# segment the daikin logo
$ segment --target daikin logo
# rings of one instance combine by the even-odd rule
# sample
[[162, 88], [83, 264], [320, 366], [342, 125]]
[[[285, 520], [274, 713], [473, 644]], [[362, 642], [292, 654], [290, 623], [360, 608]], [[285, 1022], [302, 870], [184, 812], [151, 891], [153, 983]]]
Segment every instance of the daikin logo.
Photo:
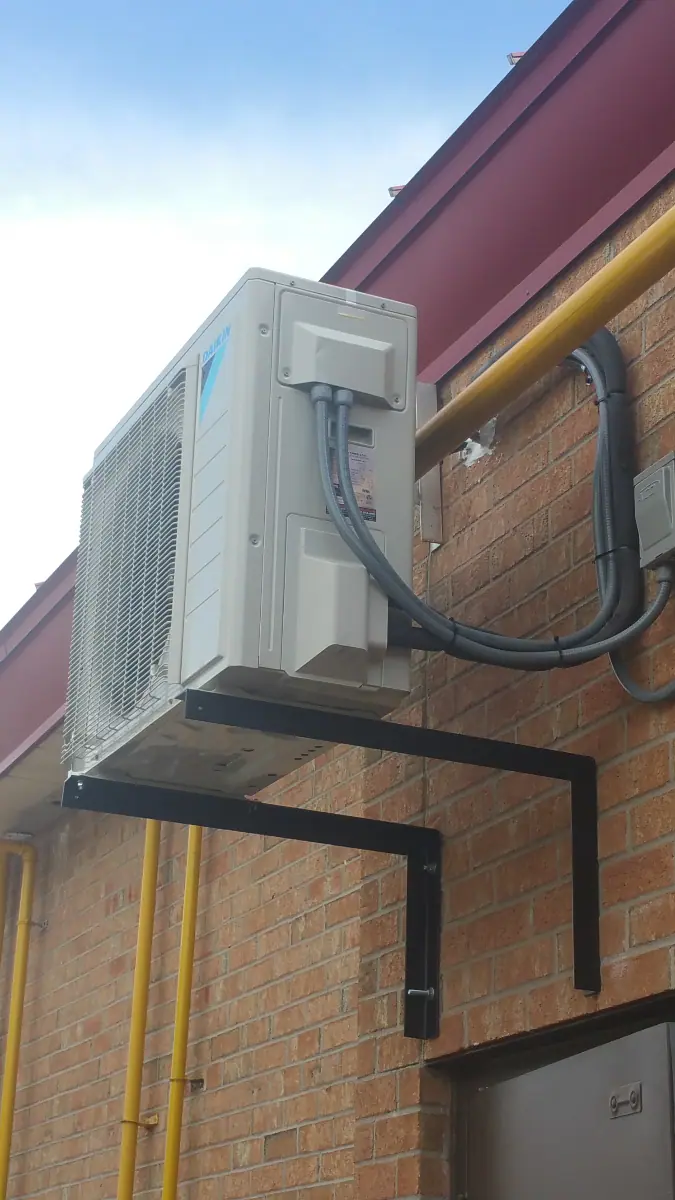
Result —
[[230, 326], [227, 326], [218, 336], [212, 344], [204, 351], [202, 361], [205, 365], [228, 340], [230, 333]]
[[199, 422], [203, 420], [207, 408], [212, 394], [218, 372], [226, 353], [230, 337], [230, 326], [226, 326], [211, 345], [203, 353], [200, 391], [199, 414]]

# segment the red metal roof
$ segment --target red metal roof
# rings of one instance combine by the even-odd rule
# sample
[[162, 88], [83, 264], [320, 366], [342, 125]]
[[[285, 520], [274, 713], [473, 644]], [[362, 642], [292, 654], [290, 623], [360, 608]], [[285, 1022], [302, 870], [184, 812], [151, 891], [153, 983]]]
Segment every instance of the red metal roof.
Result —
[[498, 86], [327, 273], [325, 280], [416, 304], [419, 315], [419, 365], [423, 380], [438, 381], [554, 278], [675, 167], [675, 0], [575, 0]]

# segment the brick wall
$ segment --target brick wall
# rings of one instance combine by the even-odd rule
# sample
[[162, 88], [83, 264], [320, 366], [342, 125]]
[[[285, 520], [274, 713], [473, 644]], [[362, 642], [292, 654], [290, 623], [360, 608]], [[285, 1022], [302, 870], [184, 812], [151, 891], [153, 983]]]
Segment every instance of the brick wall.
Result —
[[[543, 781], [354, 751], [332, 753], [272, 790], [284, 802], [437, 825], [445, 834], [442, 1035], [424, 1047], [401, 1035], [405, 877], [397, 859], [211, 832], [205, 835], [188, 1070], [206, 1085], [186, 1098], [181, 1200], [280, 1195], [289, 1200], [381, 1200], [450, 1195], [450, 1099], [446, 1078], [432, 1061], [462, 1048], [601, 1009], [674, 987], [675, 881], [672, 735], [675, 707], [638, 707], [621, 692], [604, 661], [571, 671], [526, 676], [419, 654], [406, 721], [592, 753], [600, 762], [603, 993], [591, 1000], [572, 991], [569, 804], [565, 789]], [[10, 1196], [61, 1200], [107, 1200], [114, 1197], [144, 831], [134, 822], [73, 814], [41, 841], [36, 919], [49, 925], [33, 934]], [[444, 467], [445, 545], [430, 556], [418, 545], [415, 582], [438, 605], [512, 633], [567, 632], [593, 611], [594, 574], [588, 517], [596, 412], [582, 377], [556, 371], [500, 426], [494, 454], [469, 468], [453, 459]], [[142, 1111], [161, 1114], [157, 1132], [140, 1135], [136, 1194], [155, 1198], [160, 1188], [186, 841], [185, 830], [164, 829]], [[675, 446], [675, 272], [623, 314], [614, 324], [629, 364], [642, 466]], [[451, 396], [493, 355], [540, 319], [675, 199], [675, 184], [663, 190], [446, 383]], [[675, 614], [668, 612], [634, 655], [635, 674], [656, 685], [675, 675]], [[8, 950], [0, 990], [6, 1013]]]

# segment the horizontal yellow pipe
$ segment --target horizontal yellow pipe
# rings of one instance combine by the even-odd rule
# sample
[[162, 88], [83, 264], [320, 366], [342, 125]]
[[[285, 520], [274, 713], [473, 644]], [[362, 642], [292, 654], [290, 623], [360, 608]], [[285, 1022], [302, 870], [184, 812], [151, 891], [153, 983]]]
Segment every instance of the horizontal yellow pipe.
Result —
[[0, 840], [0, 854], [14, 854], [22, 858], [22, 875], [6, 1043], [2, 1091], [0, 1102], [0, 1200], [6, 1200], [9, 1174], [9, 1161], [14, 1115], [19, 1065], [19, 1056], [27, 974], [28, 956], [35, 880], [36, 854], [33, 846]]
[[675, 210], [675, 206], [657, 220], [506, 353], [469, 384], [418, 431], [416, 438], [416, 478], [420, 478], [538, 380], [675, 266]]

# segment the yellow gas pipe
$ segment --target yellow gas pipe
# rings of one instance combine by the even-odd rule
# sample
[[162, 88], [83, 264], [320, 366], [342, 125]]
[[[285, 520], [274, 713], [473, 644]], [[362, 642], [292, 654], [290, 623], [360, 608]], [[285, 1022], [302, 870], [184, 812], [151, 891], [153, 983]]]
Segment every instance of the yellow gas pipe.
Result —
[[174, 1029], [167, 1126], [165, 1157], [161, 1200], [175, 1200], [177, 1193], [183, 1104], [186, 1081], [187, 1049], [195, 942], [202, 841], [203, 831], [201, 827], [189, 826], [187, 856]]
[[675, 210], [675, 206], [657, 220], [530, 332], [450, 401], [418, 431], [416, 438], [416, 478], [422, 477], [445, 456], [453, 451], [491, 419], [675, 266]]
[[157, 885], [161, 824], [158, 820], [148, 820], [146, 824], [140, 900], [136, 958], [132, 1000], [128, 1057], [123, 1113], [117, 1196], [118, 1200], [132, 1200], [133, 1194], [138, 1132], [143, 1123], [140, 1119], [140, 1104], [150, 976]]
[[2, 953], [4, 945], [4, 937], [6, 917], [7, 893], [7, 874], [8, 856], [6, 850], [0, 850], [0, 965], [2, 960]]
[[0, 1200], [6, 1200], [9, 1174], [9, 1161], [17, 1086], [22, 1023], [23, 1017], [34, 890], [35, 886], [36, 852], [33, 846], [11, 842], [0, 842], [0, 853], [5, 861], [8, 854], [14, 854], [22, 858], [22, 874], [8, 1022], [0, 1110]]

